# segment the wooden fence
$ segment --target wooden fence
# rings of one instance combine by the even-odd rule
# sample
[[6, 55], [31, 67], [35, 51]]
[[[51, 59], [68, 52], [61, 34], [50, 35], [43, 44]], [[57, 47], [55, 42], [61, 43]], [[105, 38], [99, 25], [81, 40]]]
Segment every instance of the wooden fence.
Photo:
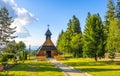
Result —
[[36, 59], [39, 60], [43, 61], [46, 60], [46, 56], [36, 56]]

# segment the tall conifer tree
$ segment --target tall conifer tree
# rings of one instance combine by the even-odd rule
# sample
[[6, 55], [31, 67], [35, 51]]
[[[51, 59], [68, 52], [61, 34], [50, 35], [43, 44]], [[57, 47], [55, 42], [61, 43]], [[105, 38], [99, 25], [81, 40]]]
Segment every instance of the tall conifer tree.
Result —
[[8, 43], [14, 38], [16, 37], [11, 35], [15, 32], [15, 30], [16, 26], [15, 28], [12, 28], [10, 27], [12, 23], [13, 22], [12, 17], [9, 16], [9, 14], [8, 10], [4, 7], [0, 9], [0, 45], [7, 45], [7, 43]]
[[120, 0], [117, 0], [116, 11], [116, 17], [119, 21], [120, 19]]
[[84, 40], [83, 49], [83, 55], [86, 57], [94, 57], [97, 62], [97, 58], [100, 57], [102, 57], [104, 54], [104, 48], [103, 44], [104, 38], [103, 40], [104, 36], [103, 27], [102, 21], [99, 15], [100, 14], [95, 14], [91, 16], [90, 16], [88, 12], [88, 17], [86, 22], [85, 29], [83, 35], [83, 42]]
[[115, 52], [120, 52], [120, 46], [119, 48], [120, 44], [120, 34], [119, 36], [120, 30], [120, 22], [118, 20], [114, 19], [115, 20], [110, 21], [110, 26], [109, 31], [110, 31], [108, 35], [107, 44], [107, 48], [109, 53], [109, 57], [113, 60], [115, 55]]
[[109, 33], [109, 27], [110, 21], [114, 19], [116, 15], [115, 14], [115, 6], [113, 2], [113, 0], [107, 0], [109, 1], [107, 7], [108, 9], [106, 13], [105, 20], [105, 24], [106, 32]]
[[[68, 52], [68, 53], [73, 55], [74, 57], [78, 57], [82, 55], [80, 55], [82, 52], [82, 44], [81, 46], [82, 40], [81, 41], [82, 36], [82, 32], [81, 31], [79, 19], [75, 16], [73, 16], [72, 19], [70, 19], [67, 25], [68, 25], [68, 26], [67, 30], [63, 33], [60, 40], [59, 39], [57, 43], [60, 43], [56, 45], [58, 46], [58, 50], [64, 50], [64, 52]], [[72, 46], [75, 44], [76, 44], [76, 46]]]

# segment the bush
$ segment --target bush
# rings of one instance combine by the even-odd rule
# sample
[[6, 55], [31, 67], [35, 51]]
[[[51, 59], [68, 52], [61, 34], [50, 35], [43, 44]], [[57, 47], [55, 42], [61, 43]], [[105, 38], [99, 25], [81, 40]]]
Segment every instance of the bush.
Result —
[[10, 53], [11, 54], [7, 54], [7, 58], [8, 58], [12, 59], [14, 56], [14, 54]]
[[24, 60], [27, 60], [27, 51], [24, 51]]
[[27, 51], [23, 51], [19, 57], [19, 60], [27, 60]]
[[8, 59], [7, 55], [3, 55], [1, 59], [1, 62], [7, 62], [8, 60]]
[[5, 67], [7, 64], [8, 59], [7, 55], [3, 55], [1, 59], [2, 65]]

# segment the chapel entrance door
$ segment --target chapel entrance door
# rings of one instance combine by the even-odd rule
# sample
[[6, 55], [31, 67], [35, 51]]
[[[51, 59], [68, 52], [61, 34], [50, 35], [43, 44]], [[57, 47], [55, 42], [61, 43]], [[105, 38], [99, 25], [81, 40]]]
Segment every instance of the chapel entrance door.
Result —
[[51, 51], [47, 51], [46, 54], [47, 54], [47, 58], [51, 58]]

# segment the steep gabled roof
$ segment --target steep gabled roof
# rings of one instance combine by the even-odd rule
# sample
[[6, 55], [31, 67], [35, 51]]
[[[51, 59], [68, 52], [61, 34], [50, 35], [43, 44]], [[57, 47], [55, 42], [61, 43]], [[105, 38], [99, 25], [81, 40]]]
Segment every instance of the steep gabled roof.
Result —
[[50, 38], [48, 38], [44, 43], [38, 50], [37, 54], [40, 54], [38, 53], [42, 50], [50, 51], [51, 50], [57, 50], [57, 49], [54, 45]]
[[43, 46], [54, 46], [54, 45], [50, 38], [49, 38], [44, 42]]
[[57, 50], [50, 38], [48, 38], [44, 43], [41, 48], [40, 50]]

